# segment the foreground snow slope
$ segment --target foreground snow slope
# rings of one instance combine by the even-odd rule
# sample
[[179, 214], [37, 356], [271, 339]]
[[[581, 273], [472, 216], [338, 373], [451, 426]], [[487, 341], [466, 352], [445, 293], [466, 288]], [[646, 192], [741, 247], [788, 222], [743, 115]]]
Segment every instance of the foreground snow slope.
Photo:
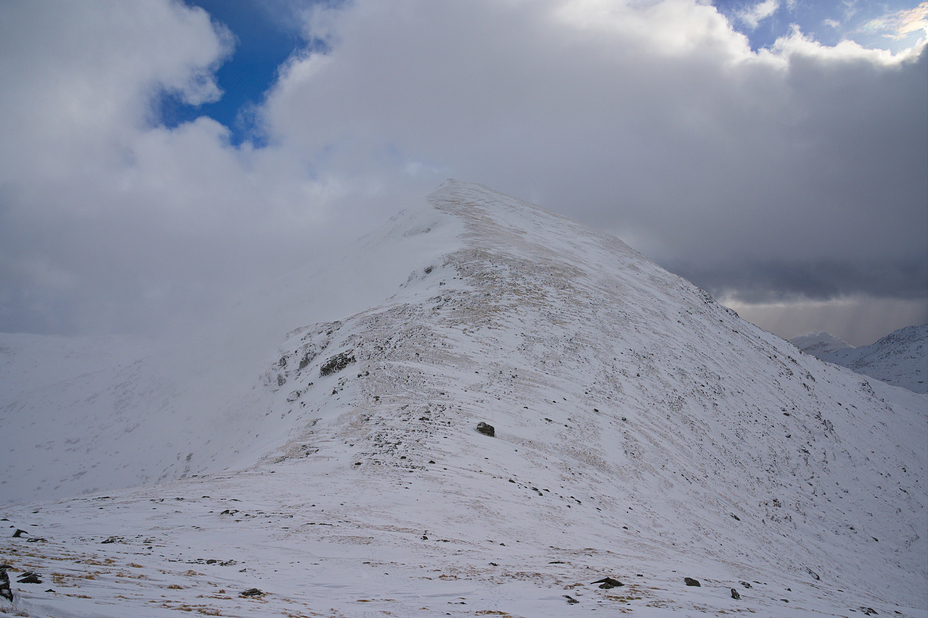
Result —
[[[282, 310], [306, 318], [265, 361], [261, 377], [238, 389], [252, 394], [231, 416], [242, 421], [215, 433], [240, 451], [227, 466], [251, 466], [127, 491], [0, 509], [20, 536], [2, 541], [0, 560], [46, 577], [42, 585], [15, 584], [17, 607], [36, 616], [169, 616], [178, 610], [228, 616], [276, 615], [543, 616], [630, 611], [637, 615], [752, 613], [768, 616], [845, 615], [852, 612], [928, 616], [926, 455], [928, 399], [797, 353], [792, 345], [739, 319], [699, 289], [649, 262], [614, 238], [476, 185], [448, 181], [424, 203], [397, 218], [361, 252], [388, 245], [416, 264], [393, 296], [337, 321], [314, 322], [311, 305]], [[590, 584], [608, 575], [626, 584], [606, 591]], [[120, 451], [105, 463], [113, 467], [133, 461]], [[475, 431], [479, 421], [496, 427], [493, 438]], [[255, 598], [238, 594], [252, 586], [268, 593]], [[206, 418], [221, 418], [199, 396]], [[685, 586], [683, 577], [701, 579], [702, 587]], [[176, 433], [198, 438], [179, 421]]]

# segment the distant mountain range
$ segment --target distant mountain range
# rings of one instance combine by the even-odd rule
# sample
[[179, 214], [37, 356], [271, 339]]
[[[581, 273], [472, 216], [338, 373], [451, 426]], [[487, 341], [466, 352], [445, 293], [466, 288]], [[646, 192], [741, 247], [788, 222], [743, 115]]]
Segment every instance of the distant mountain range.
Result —
[[[173, 344], [126, 338], [82, 339], [0, 334], [0, 563], [8, 566], [12, 603], [0, 597], [0, 613], [44, 617], [295, 616], [509, 617], [643, 616], [925, 616], [928, 611], [928, 416], [926, 397], [818, 360], [744, 320], [689, 282], [658, 267], [616, 238], [480, 185], [449, 181], [345, 252], [351, 272], [376, 275], [368, 282], [329, 265], [281, 278], [200, 333]], [[319, 308], [334, 298], [358, 301], [337, 318]]]
[[858, 373], [872, 377], [893, 385], [903, 387], [918, 393], [928, 393], [928, 324], [901, 328], [872, 344], [856, 348], [828, 333], [818, 332], [794, 338], [789, 341], [803, 351], [825, 361], [848, 368]]

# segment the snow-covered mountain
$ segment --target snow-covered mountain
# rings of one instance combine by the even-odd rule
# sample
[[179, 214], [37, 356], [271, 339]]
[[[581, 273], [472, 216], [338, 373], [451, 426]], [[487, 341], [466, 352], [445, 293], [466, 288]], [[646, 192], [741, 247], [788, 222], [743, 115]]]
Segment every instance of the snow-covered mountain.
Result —
[[928, 324], [919, 326], [911, 326], [899, 329], [870, 345], [856, 348], [827, 333], [814, 333], [789, 340], [803, 351], [823, 360], [848, 368], [858, 373], [920, 393], [928, 393]]
[[[120, 348], [116, 341], [83, 343], [4, 337], [3, 382], [23, 381], [3, 394], [2, 476], [15, 490], [0, 509], [11, 530], [0, 546], [0, 559], [11, 565], [16, 608], [34, 616], [170, 616], [182, 611], [228, 616], [483, 616], [755, 614], [767, 616], [928, 615], [927, 398], [797, 353], [794, 346], [743, 321], [700, 289], [652, 264], [621, 242], [547, 211], [476, 185], [450, 181], [354, 249], [346, 266], [369, 263], [380, 275], [356, 291], [327, 268], [297, 274], [269, 285], [261, 306], [238, 310], [225, 325], [190, 349]], [[327, 318], [340, 285], [356, 308], [337, 319]], [[36, 573], [43, 584], [16, 583], [24, 570]], [[88, 350], [87, 373], [76, 372], [82, 351]], [[63, 497], [37, 504], [41, 493]]]
[[821, 359], [822, 355], [838, 350], [854, 348], [849, 343], [838, 337], [826, 332], [818, 331], [789, 339], [789, 342], [793, 344], [802, 351]]

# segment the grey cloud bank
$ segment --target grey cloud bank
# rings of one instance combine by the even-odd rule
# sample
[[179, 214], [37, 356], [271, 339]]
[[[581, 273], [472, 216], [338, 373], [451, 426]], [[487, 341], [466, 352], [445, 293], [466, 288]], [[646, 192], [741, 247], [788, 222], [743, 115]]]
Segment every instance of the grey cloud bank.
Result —
[[[924, 42], [895, 55], [847, 42], [828, 48], [796, 32], [757, 54], [713, 7], [682, 0], [645, 3], [578, 1], [437, 3], [417, 0], [389, 3], [361, 1], [334, 7], [307, 4], [303, 12], [306, 41], [325, 40], [324, 52], [295, 51], [257, 113], [266, 146], [230, 146], [228, 129], [207, 117], [170, 129], [158, 123], [157, 100], [167, 90], [196, 105], [222, 95], [213, 71], [234, 51], [233, 35], [201, 12], [173, 2], [3, 5], [0, 9], [0, 300], [0, 330], [39, 332], [153, 332], [190, 314], [207, 315], [260, 281], [322, 258], [450, 177], [476, 181], [616, 234], [654, 260], [735, 304], [746, 317], [762, 308], [778, 335], [797, 336], [780, 318], [818, 303], [857, 307], [856, 312], [818, 311], [811, 330], [828, 330], [854, 344], [928, 318], [928, 56]], [[871, 311], [888, 303], [906, 311]]]

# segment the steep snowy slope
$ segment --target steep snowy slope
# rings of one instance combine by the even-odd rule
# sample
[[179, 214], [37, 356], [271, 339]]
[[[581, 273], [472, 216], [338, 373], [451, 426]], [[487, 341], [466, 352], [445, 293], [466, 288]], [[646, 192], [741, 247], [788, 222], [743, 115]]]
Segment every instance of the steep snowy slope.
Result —
[[918, 393], [928, 393], [928, 324], [899, 329], [870, 345], [856, 348], [847, 347], [822, 354], [813, 354], [821, 359], [850, 369], [854, 371]]
[[[650, 263], [616, 239], [477, 185], [449, 182], [368, 242], [368, 247], [390, 246], [415, 263], [393, 296], [335, 321], [317, 322], [309, 305], [296, 307], [306, 318], [266, 360], [252, 398], [235, 413], [260, 427], [230, 438], [251, 468], [118, 493], [0, 509], [20, 536], [2, 541], [0, 557], [20, 571], [35, 571], [55, 585], [15, 585], [18, 607], [35, 615], [168, 616], [179, 610], [214, 615], [560, 616], [572, 613], [659, 615], [743, 613], [772, 616], [876, 614], [928, 616], [927, 399], [796, 353], [794, 346], [741, 320], [699, 289]], [[625, 586], [601, 590], [596, 579], [619, 578]], [[479, 422], [494, 426], [493, 436], [477, 432]], [[684, 576], [701, 580], [701, 587], [685, 585]], [[240, 596], [251, 587], [268, 594]]]

